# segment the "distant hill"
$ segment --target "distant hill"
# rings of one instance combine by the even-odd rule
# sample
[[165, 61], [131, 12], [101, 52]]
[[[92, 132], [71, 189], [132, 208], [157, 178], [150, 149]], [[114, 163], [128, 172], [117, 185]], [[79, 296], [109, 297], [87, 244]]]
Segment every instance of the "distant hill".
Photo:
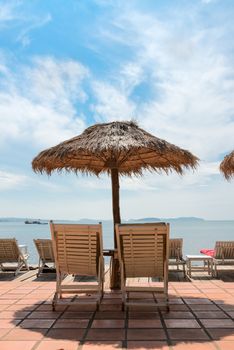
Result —
[[127, 220], [127, 222], [165, 222], [182, 221], [197, 221], [195, 222], [201, 221], [205, 221], [204, 219], [195, 217], [187, 217], [169, 218], [162, 218], [148, 217], [150, 218], [133, 219]]
[[128, 222], [158, 222], [163, 221], [163, 219], [151, 217], [147, 218], [133, 219], [125, 220]]
[[[205, 221], [204, 219], [195, 217], [188, 217], [168, 218], [147, 217], [146, 218], [132, 219], [124, 220], [126, 219], [121, 220], [124, 222], [153, 222], [166, 222], [181, 221], [192, 222], [197, 221], [195, 222], [201, 221]], [[107, 222], [111, 222], [113, 220], [92, 219], [84, 218], [76, 220], [64, 220], [66, 219], [60, 220], [54, 220], [57, 222], [75, 222], [93, 224], [100, 222], [107, 223]], [[1, 217], [3, 218], [0, 218], [0, 222], [23, 222], [27, 220], [33, 221], [34, 220], [39, 220], [47, 222], [49, 221], [48, 219], [44, 219], [32, 218], [27, 217], [27, 218], [6, 217], [5, 217]]]

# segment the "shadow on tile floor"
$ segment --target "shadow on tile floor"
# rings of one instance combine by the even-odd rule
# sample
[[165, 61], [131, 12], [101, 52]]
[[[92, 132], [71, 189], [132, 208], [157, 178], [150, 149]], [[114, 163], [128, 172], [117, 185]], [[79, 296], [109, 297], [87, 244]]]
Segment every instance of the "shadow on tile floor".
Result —
[[[9, 290], [4, 293], [1, 289], [0, 336], [1, 344], [8, 342], [31, 342], [32, 348], [40, 350], [45, 349], [67, 350], [73, 349], [80, 350], [125, 348], [134, 349], [185, 349], [218, 349], [223, 350], [234, 349], [234, 287], [230, 282], [227, 290], [218, 280], [216, 284], [211, 282], [191, 283], [176, 282], [170, 284], [170, 313], [162, 309], [136, 306], [125, 312], [121, 312], [121, 292], [106, 292], [99, 311], [95, 310], [95, 305], [82, 305], [84, 301], [89, 302], [93, 298], [86, 296], [80, 297], [81, 304], [69, 306], [63, 305], [58, 306], [56, 312], [51, 311], [51, 300], [55, 287], [54, 282], [34, 282]], [[138, 300], [157, 301], [157, 295], [150, 293], [130, 293], [130, 299]]]

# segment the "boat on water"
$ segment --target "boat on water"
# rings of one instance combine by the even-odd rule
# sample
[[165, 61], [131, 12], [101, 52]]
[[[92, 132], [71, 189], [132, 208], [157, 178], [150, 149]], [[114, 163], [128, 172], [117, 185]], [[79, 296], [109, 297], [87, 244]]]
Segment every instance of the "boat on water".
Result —
[[39, 220], [25, 220], [24, 223], [27, 224], [48, 224], [48, 222], [43, 222]]

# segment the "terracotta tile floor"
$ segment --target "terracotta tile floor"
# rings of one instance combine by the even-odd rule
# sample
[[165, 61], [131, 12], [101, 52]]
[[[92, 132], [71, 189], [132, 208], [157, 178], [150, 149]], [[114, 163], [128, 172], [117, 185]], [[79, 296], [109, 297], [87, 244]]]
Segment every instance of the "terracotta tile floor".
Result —
[[[8, 280], [0, 274], [0, 350], [16, 349], [18, 350], [101, 350], [121, 349], [141, 350], [145, 349], [166, 350], [234, 350], [234, 282], [220, 279], [195, 279], [188, 281], [182, 280], [169, 282], [170, 312], [150, 306], [135, 306], [126, 312], [121, 311], [121, 295], [120, 291], [112, 292], [106, 289], [100, 311], [95, 311], [95, 305], [89, 305], [81, 304], [77, 306], [60, 305], [55, 313], [51, 311], [51, 299], [54, 293], [55, 281], [47, 278], [36, 279], [35, 273], [23, 273], [19, 278]], [[130, 293], [130, 299], [152, 301], [157, 300], [157, 294], [148, 293]], [[87, 296], [83, 296], [82, 301], [92, 300]]]

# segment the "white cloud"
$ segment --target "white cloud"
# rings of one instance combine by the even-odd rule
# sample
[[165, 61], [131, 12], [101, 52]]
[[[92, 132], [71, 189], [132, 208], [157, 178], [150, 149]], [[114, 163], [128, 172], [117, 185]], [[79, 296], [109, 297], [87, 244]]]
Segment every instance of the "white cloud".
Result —
[[135, 106], [133, 102], [129, 101], [124, 91], [122, 91], [114, 86], [108, 83], [100, 81], [97, 81], [92, 84], [93, 89], [97, 102], [97, 103], [92, 105], [92, 110], [95, 114], [95, 119], [98, 121], [112, 120], [111, 121], [117, 120], [130, 119], [134, 117], [135, 111]]
[[19, 6], [20, 2], [16, 0], [17, 1], [12, 1], [8, 0], [10, 1], [1, 2], [0, 11], [0, 27], [13, 20], [16, 18], [16, 14], [15, 11], [18, 6]]
[[[222, 28], [217, 24], [206, 26], [199, 21], [199, 6], [194, 8], [192, 13], [190, 7], [178, 12], [174, 9], [173, 14], [168, 14], [168, 20], [164, 21], [159, 19], [155, 13], [141, 12], [127, 4], [122, 3], [121, 12], [117, 15], [109, 16], [105, 30], [102, 26], [98, 35], [106, 50], [108, 41], [110, 46], [117, 45], [127, 47], [132, 54], [129, 53], [130, 59], [119, 62], [119, 70], [115, 70], [115, 76], [106, 88], [96, 89], [97, 104], [92, 108], [105, 120], [137, 118], [140, 124], [154, 134], [193, 152], [203, 160], [212, 161], [220, 159], [220, 155], [229, 151], [234, 147], [233, 141], [234, 125], [233, 113], [234, 107], [234, 68], [232, 56], [228, 54], [230, 42], [225, 43], [229, 30], [229, 21], [226, 26], [222, 22]], [[146, 100], [134, 101], [134, 89], [146, 80], [151, 96]], [[187, 20], [188, 16], [192, 22], [188, 25]], [[119, 96], [125, 96], [121, 100]]]
[[16, 37], [16, 42], [20, 42], [23, 47], [28, 46], [31, 42], [31, 32], [36, 29], [44, 26], [52, 20], [52, 17], [50, 13], [48, 13], [41, 15], [37, 13], [36, 15], [23, 9], [24, 2], [21, 0], [2, 0], [0, 7], [0, 29], [5, 29], [11, 26], [17, 26], [18, 35]]
[[51, 15], [49, 13], [44, 16], [40, 17], [30, 17], [30, 20], [27, 19], [29, 18], [24, 18], [24, 20], [27, 24], [27, 25], [23, 27], [16, 39], [16, 41], [21, 42], [22, 46], [24, 47], [30, 45], [31, 41], [31, 32], [38, 28], [39, 28], [45, 25], [51, 21], [52, 19]]
[[2, 81], [2, 87], [0, 90], [0, 123], [1, 143], [7, 142], [11, 139], [21, 140], [25, 142], [32, 142], [41, 147], [51, 145], [75, 135], [84, 129], [85, 123], [82, 115], [79, 116], [74, 106], [75, 102], [83, 103], [87, 95], [83, 92], [82, 85], [83, 80], [87, 77], [88, 73], [87, 69], [77, 62], [70, 60], [66, 60], [59, 61], [50, 57], [36, 58], [31, 67], [25, 66], [18, 67], [17, 73], [13, 73], [7, 68], [5, 68], [5, 76]]
[[27, 178], [25, 175], [17, 174], [0, 170], [0, 191], [8, 190], [13, 189], [17, 189], [18, 187], [23, 185], [27, 179]]
[[205, 4], [209, 4], [214, 2], [218, 0], [201, 0], [201, 2]]

